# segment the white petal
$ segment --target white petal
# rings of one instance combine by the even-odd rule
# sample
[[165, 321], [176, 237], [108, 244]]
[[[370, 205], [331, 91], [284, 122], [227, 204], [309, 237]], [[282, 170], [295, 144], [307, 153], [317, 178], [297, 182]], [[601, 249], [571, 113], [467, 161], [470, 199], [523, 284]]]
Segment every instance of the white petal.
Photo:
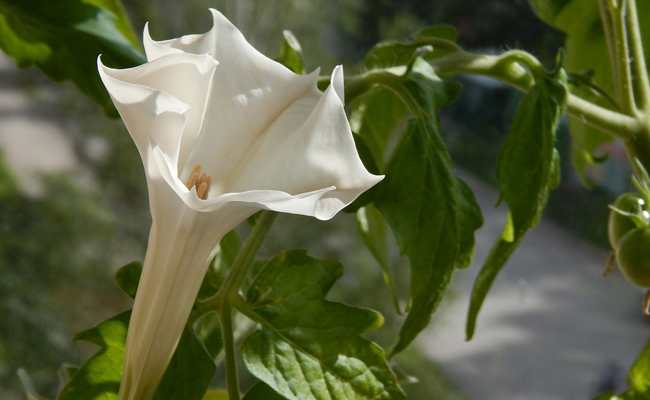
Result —
[[153, 198], [152, 207], [153, 222], [147, 252], [128, 330], [123, 381], [120, 390], [120, 399], [147, 399], [152, 398], [177, 345], [216, 246], [222, 236], [256, 211], [251, 207], [233, 207], [226, 213], [218, 212], [205, 214], [190, 209], [163, 183], [149, 188]]
[[343, 66], [339, 65], [334, 68], [331, 78], [331, 87], [333, 87], [340, 100], [343, 105], [345, 105], [344, 86], [344, 81]]
[[[123, 120], [139, 149], [147, 148], [151, 133], [151, 121], [164, 111], [173, 111], [184, 114], [191, 110], [188, 114], [184, 129], [176, 131], [174, 138], [167, 138], [175, 143], [180, 140], [180, 148], [175, 150], [178, 154], [178, 165], [181, 170], [184, 168], [189, 152], [202, 128], [213, 79], [218, 63], [212, 57], [187, 54], [172, 54], [135, 68], [118, 70], [106, 67], [98, 60], [100, 74]], [[162, 137], [158, 136], [158, 143], [162, 143]]]

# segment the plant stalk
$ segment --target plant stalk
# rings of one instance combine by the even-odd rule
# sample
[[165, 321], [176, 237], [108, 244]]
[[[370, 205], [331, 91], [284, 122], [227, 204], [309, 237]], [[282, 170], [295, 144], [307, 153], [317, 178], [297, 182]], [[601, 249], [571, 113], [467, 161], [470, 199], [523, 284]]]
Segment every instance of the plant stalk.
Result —
[[636, 0], [627, 0], [626, 24], [628, 36], [630, 55], [631, 59], [630, 63], [632, 68], [633, 80], [633, 87], [638, 109], [648, 115], [650, 115], [650, 83], [648, 77], [642, 40], [641, 36], [638, 16], [636, 4]]
[[240, 398], [238, 381], [237, 366], [235, 354], [234, 333], [232, 321], [232, 310], [230, 306], [226, 301], [221, 306], [219, 314], [225, 355], [225, 370], [228, 396], [229, 400], [239, 400]]

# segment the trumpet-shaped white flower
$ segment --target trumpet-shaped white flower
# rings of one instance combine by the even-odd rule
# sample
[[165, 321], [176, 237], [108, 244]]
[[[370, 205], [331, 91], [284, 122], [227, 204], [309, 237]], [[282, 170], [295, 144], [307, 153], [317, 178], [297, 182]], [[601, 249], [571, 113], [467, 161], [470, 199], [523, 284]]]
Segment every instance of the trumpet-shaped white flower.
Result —
[[100, 75], [140, 153], [145, 169], [153, 221], [141, 278], [128, 331], [124, 372], [119, 398], [145, 400], [152, 397], [174, 352], [215, 248], [222, 236], [259, 209], [312, 216], [325, 221], [383, 178], [369, 174], [359, 159], [344, 110], [343, 73], [341, 66], [334, 70], [329, 88], [321, 93], [316, 86], [318, 71], [306, 76], [297, 75], [256, 51], [236, 28], [219, 12], [212, 10], [215, 26], [207, 33], [158, 42], [152, 40], [145, 27], [144, 42], [148, 63], [134, 68], [121, 70], [110, 69], [98, 61]]

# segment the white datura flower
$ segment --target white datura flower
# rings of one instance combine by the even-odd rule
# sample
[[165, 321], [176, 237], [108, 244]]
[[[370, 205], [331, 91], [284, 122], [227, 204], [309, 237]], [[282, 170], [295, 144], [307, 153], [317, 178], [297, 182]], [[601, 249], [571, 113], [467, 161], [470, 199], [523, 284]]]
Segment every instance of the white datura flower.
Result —
[[145, 169], [153, 222], [139, 286], [128, 330], [124, 370], [119, 399], [145, 400], [152, 398], [176, 347], [217, 244], [226, 233], [257, 211], [261, 209], [310, 216], [326, 221], [383, 178], [369, 173], [364, 167], [356, 150], [344, 109], [343, 69], [339, 66], [333, 71], [330, 85], [324, 93], [317, 89], [318, 71], [305, 76], [298, 75], [255, 50], [237, 29], [219, 12], [212, 10], [214, 25], [210, 32], [164, 41], [152, 41], [145, 27], [144, 44], [148, 62], [135, 68], [119, 70], [108, 68], [98, 61], [100, 75], [140, 153]]

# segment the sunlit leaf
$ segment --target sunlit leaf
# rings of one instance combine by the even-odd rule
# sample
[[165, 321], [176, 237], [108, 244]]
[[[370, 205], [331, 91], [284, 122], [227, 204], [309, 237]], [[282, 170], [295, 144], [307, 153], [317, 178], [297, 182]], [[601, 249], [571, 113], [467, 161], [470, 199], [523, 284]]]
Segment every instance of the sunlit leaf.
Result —
[[59, 0], [55, 2], [47, 0], [0, 0], [0, 48], [17, 62], [20, 67], [35, 65], [55, 81], [72, 80], [81, 91], [112, 115], [117, 115], [106, 90], [100, 80], [96, 66], [97, 58], [101, 53], [104, 64], [120, 68], [130, 67], [143, 63], [145, 60], [137, 45], [136, 40], [119, 0]]
[[91, 400], [103, 400], [116, 399], [122, 375], [127, 328], [130, 315], [130, 311], [126, 311], [101, 323], [95, 327], [77, 334], [73, 339], [77, 341], [85, 341], [95, 344], [100, 347], [100, 351], [87, 361], [72, 377], [70, 381], [58, 395], [57, 400], [78, 400], [82, 399]]
[[242, 357], [249, 370], [258, 378], [289, 400], [334, 399], [346, 400], [361, 399], [406, 399], [386, 361], [382, 350], [375, 344], [358, 335], [378, 327], [382, 324], [382, 317], [374, 312], [324, 300], [325, 296], [335, 281], [341, 277], [344, 268], [338, 262], [317, 260], [310, 257], [302, 249], [282, 253], [265, 265], [256, 277], [247, 294], [247, 303], [236, 307], [250, 318], [261, 324], [261, 328], [247, 339], [242, 346]]
[[627, 382], [631, 389], [635, 390], [640, 393], [643, 393], [650, 397], [650, 339], [644, 347], [640, 355], [631, 367], [627, 380]]

